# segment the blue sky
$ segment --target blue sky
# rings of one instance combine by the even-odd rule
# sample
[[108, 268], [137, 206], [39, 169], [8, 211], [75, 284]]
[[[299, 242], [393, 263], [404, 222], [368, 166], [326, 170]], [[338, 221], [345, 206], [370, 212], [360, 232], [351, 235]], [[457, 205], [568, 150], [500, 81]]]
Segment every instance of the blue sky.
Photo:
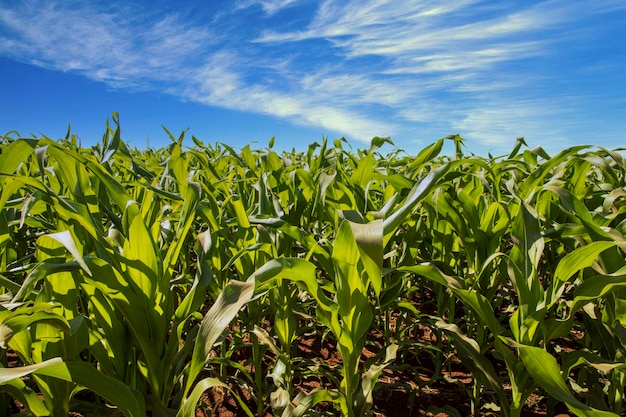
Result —
[[466, 139], [466, 150], [478, 154], [506, 154], [521, 135], [531, 147], [540, 145], [552, 153], [571, 145], [586, 144], [615, 148], [626, 145], [626, 2], [620, 0], [479, 1], [475, 0], [348, 0], [118, 1], [0, 1], [0, 133], [16, 130], [23, 136], [44, 134], [54, 138], [65, 136], [69, 124], [85, 146], [100, 141], [106, 120], [114, 110], [120, 113], [124, 139], [137, 147], [165, 145], [169, 142], [161, 124], [177, 136], [183, 128], [207, 143], [224, 142], [239, 148], [255, 141], [262, 147], [275, 135], [277, 148], [305, 149], [310, 142], [344, 137], [356, 148], [366, 147], [373, 136], [390, 136], [396, 145], [412, 154], [445, 135], [458, 133]]

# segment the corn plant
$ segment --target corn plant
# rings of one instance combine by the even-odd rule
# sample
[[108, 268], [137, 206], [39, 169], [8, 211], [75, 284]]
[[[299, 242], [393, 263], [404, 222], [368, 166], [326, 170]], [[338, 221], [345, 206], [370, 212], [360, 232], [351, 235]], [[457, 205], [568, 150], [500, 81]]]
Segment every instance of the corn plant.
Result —
[[[513, 198], [504, 209], [495, 201], [489, 202], [481, 209], [475, 205], [488, 195], [484, 191], [476, 193], [472, 200], [465, 192], [466, 187], [457, 192], [459, 204], [449, 199], [448, 192], [435, 201], [439, 215], [447, 216], [464, 258], [443, 264], [426, 263], [402, 269], [428, 278], [451, 290], [469, 309], [471, 319], [465, 330], [450, 321], [440, 320], [438, 324], [454, 341], [456, 349], [462, 360], [472, 371], [477, 380], [475, 396], [479, 398], [481, 385], [496, 393], [504, 415], [519, 415], [527, 397], [537, 384], [547, 390], [549, 394], [565, 402], [572, 411], [579, 415], [614, 415], [582, 403], [565, 390], [557, 366], [550, 367], [550, 371], [532, 364], [544, 363], [545, 351], [538, 348], [568, 334], [573, 324], [573, 314], [581, 305], [574, 305], [567, 321], [558, 313], [565, 306], [566, 284], [574, 274], [594, 264], [596, 258], [611, 248], [616, 249], [615, 241], [621, 241], [622, 237], [601, 232], [583, 206], [560, 183], [565, 167], [558, 164], [566, 164], [573, 160], [570, 156], [583, 148], [572, 148], [552, 159], [530, 173], [516, 186], [510, 179], [504, 183]], [[544, 219], [530, 203], [543, 210], [554, 205], [549, 194], [555, 193], [565, 199], [565, 206], [573, 207], [578, 204], [576, 212], [586, 220], [585, 224], [589, 231], [605, 236], [606, 242], [592, 242], [581, 240], [582, 245], [565, 256], [561, 254], [546, 265], [544, 251], [548, 234], [542, 231], [541, 223]], [[487, 356], [490, 352], [501, 357], [506, 364], [512, 389], [510, 400], [502, 388], [500, 380]], [[496, 314], [494, 303], [503, 287], [515, 294], [514, 304], [507, 306], [508, 323]], [[587, 300], [596, 299], [599, 293], [589, 294], [589, 298], [582, 296], [588, 290], [584, 284], [573, 292]], [[498, 243], [507, 233], [511, 234], [512, 245], [509, 250]], [[612, 265], [623, 256], [614, 254], [605, 257]], [[561, 175], [553, 175], [547, 185], [540, 184], [542, 180], [555, 171]], [[607, 282], [600, 291], [614, 291], [614, 287]], [[502, 222], [493, 216], [499, 212], [505, 215]], [[485, 252], [479, 252], [495, 243], [497, 247]], [[503, 280], [504, 273], [508, 274], [509, 284]], [[608, 268], [614, 272], [618, 265]], [[483, 213], [483, 218], [477, 217], [477, 213]], [[477, 189], [476, 184], [468, 190]]]
[[[54, 166], [65, 184], [75, 184], [73, 188], [54, 190], [41, 181], [28, 177], [9, 177], [14, 181], [33, 188], [56, 213], [58, 226], [63, 232], [42, 235], [37, 240], [35, 257], [39, 262], [28, 275], [14, 298], [13, 303], [30, 300], [57, 302], [62, 315], [77, 325], [67, 336], [49, 327], [50, 318], [31, 328], [32, 337], [24, 339], [27, 333], [12, 331], [9, 345], [23, 356], [22, 361], [37, 363], [62, 354], [76, 359], [85, 348], [94, 356], [103, 372], [138, 392], [139, 404], [147, 403], [154, 413], [164, 413], [169, 406], [177, 409], [186, 401], [198, 370], [188, 375], [187, 357], [195, 346], [201, 346], [213, 322], [190, 329], [189, 323], [194, 313], [202, 306], [211, 276], [202, 269], [191, 280], [185, 297], [179, 298], [174, 276], [182, 249], [189, 243], [201, 188], [181, 177], [180, 143], [174, 144], [171, 170], [178, 173], [178, 189], [184, 189], [184, 197], [174, 195], [176, 206], [175, 215], [158, 209], [154, 204], [159, 202], [156, 186], [134, 188], [142, 193], [134, 195], [145, 204], [134, 203], [121, 184], [100, 165], [87, 156], [65, 150], [56, 144], [45, 139], [36, 144], [45, 147], [47, 156], [65, 162]], [[67, 388], [39, 377], [43, 370], [34, 373], [48, 406], [55, 415], [67, 415], [72, 380]], [[202, 254], [209, 250], [205, 235], [199, 234], [198, 247]], [[235, 304], [237, 308], [219, 312], [232, 320], [242, 304]], [[60, 196], [60, 192], [71, 192], [75, 200], [70, 202]], [[103, 230], [101, 216], [111, 221], [109, 231]], [[22, 213], [23, 217], [34, 214], [32, 203]], [[194, 367], [203, 366], [205, 360], [193, 359]], [[14, 319], [10, 315], [5, 328], [12, 329]], [[42, 344], [42, 351], [30, 347], [33, 342]], [[58, 178], [52, 178], [48, 183], [62, 186]], [[178, 388], [185, 377], [189, 378], [184, 389]], [[174, 234], [163, 230], [173, 223]], [[212, 345], [217, 337], [210, 337], [206, 343]], [[34, 290], [43, 280], [43, 290]], [[86, 317], [91, 324], [80, 326]], [[118, 217], [115, 212], [123, 209], [123, 214]], [[85, 310], [90, 312], [89, 317], [83, 316]], [[119, 137], [119, 127], [113, 139]], [[188, 339], [181, 345], [184, 335]], [[42, 355], [30, 356], [40, 351]]]

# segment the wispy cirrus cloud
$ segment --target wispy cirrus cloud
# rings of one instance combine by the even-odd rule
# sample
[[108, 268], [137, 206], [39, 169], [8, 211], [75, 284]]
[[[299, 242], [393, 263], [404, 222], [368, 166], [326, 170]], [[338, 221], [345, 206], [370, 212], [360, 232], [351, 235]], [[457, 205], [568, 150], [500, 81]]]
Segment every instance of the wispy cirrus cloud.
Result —
[[381, 1], [357, 2], [325, 1], [309, 26], [303, 30], [287, 32], [266, 29], [255, 41], [261, 43], [301, 42], [314, 39], [326, 39], [338, 50], [338, 54], [350, 59], [374, 56], [389, 58], [387, 73], [409, 72], [413, 73], [458, 70], [466, 70], [473, 67], [484, 68], [499, 62], [523, 59], [547, 53], [555, 39], [541, 35], [559, 27], [565, 19], [569, 21], [572, 7], [563, 5], [548, 7], [545, 3], [512, 13], [491, 4], [485, 6], [484, 2], [467, 0], [463, 1], [433, 2], [428, 3], [405, 0], [401, 1]]
[[[292, 87], [286, 92], [260, 84], [247, 84], [236, 70], [238, 59], [227, 52], [217, 54], [205, 65], [197, 70], [187, 90], [182, 91], [182, 95], [194, 101], [220, 107], [269, 115], [288, 119], [297, 124], [314, 125], [334, 131], [352, 135], [356, 138], [368, 139], [372, 132], [389, 130], [393, 127], [384, 121], [373, 120], [366, 115], [350, 109], [350, 101], [356, 96], [349, 94], [344, 98], [348, 105], [340, 99], [325, 104], [324, 99], [347, 85], [341, 80], [322, 77], [324, 85], [320, 86], [319, 80], [314, 76], [297, 81], [297, 86]], [[360, 80], [354, 85], [355, 80], [345, 80], [352, 83], [353, 90], [368, 85], [365, 80]], [[367, 89], [361, 93], [367, 95]]]
[[[581, 1], [547, 0], [518, 4], [479, 0], [376, 0], [356, 1], [242, 0], [232, 5], [208, 6], [198, 3], [194, 9], [155, 9], [135, 3], [59, 2], [27, 1], [0, 8], [0, 55], [53, 69], [76, 72], [119, 89], [157, 90], [199, 103], [277, 117], [298, 125], [315, 126], [356, 139], [367, 140], [376, 135], [406, 135], [413, 129], [436, 126], [442, 136], [456, 130], [487, 146], [507, 146], [501, 139], [538, 132], [551, 120], [573, 121], [583, 111], [586, 98], [577, 93], [579, 86], [568, 77], [587, 71], [617, 71], [607, 61], [586, 61], [581, 68], [562, 68], [558, 62], [583, 41], [593, 43], [593, 24], [584, 20], [626, 10], [623, 1], [600, 0], [591, 4]], [[567, 126], [542, 131], [557, 142], [566, 134]]]
[[198, 51], [211, 43], [211, 31], [196, 26], [191, 27], [175, 14], [168, 14], [151, 19], [126, 8], [101, 8], [89, 3], [24, 2], [14, 9], [4, 9], [0, 11], [0, 24], [12, 32], [12, 37], [2, 37], [4, 47], [0, 46], [0, 52], [22, 61], [58, 70], [79, 72], [94, 80], [101, 81], [119, 88], [148, 88], [152, 82], [167, 81], [181, 78], [188, 70], [183, 61], [195, 56]]
[[250, 7], [254, 5], [260, 5], [266, 14], [272, 15], [279, 11], [289, 7], [293, 6], [301, 0], [245, 0], [237, 3], [236, 7], [241, 9]]
[[[394, 8], [386, 1], [354, 2], [325, 1], [308, 27], [301, 30], [286, 32], [266, 30], [255, 41], [270, 44], [293, 42], [304, 43], [316, 39], [327, 40], [349, 64], [369, 57], [368, 64], [374, 73], [399, 75], [386, 81], [391, 86], [401, 85], [403, 99], [397, 104], [388, 102], [384, 104], [397, 110], [396, 115], [401, 119], [424, 122], [430, 117], [446, 117], [451, 126], [487, 146], [502, 146], [504, 137], [513, 142], [515, 137], [527, 134], [551, 141], [551, 145], [560, 144], [577, 127], [576, 114], [584, 113], [584, 99], [575, 95], [577, 85], [568, 81], [569, 74], [552, 70], [541, 61], [548, 62], [563, 49], [575, 47], [583, 32], [569, 26], [587, 17], [624, 9], [625, 5], [610, 1], [593, 4], [555, 0], [538, 2], [512, 10], [497, 3], [474, 1], [431, 2], [426, 5], [422, 2], [406, 1], [394, 2]], [[553, 120], [563, 120], [559, 128], [554, 128]], [[533, 67], [526, 64], [534, 60]]]
[[[62, 3], [51, 3], [44, 8], [37, 4], [27, 2], [21, 7], [0, 12], [0, 24], [12, 32], [11, 41], [3, 42], [0, 53], [29, 63], [63, 71], [73, 71], [116, 88], [127, 89], [158, 89], [185, 99], [214, 106], [269, 115], [288, 119], [297, 124], [319, 126], [329, 130], [358, 138], [366, 138], [374, 132], [390, 131], [389, 123], [375, 121], [357, 111], [339, 106], [311, 85], [312, 74], [301, 79], [298, 75], [286, 84], [286, 73], [292, 70], [277, 65], [274, 59], [260, 59], [245, 51], [246, 39], [230, 38], [224, 43], [224, 35], [218, 35], [211, 28], [185, 21], [180, 14], [170, 13], [151, 18], [125, 9], [105, 9], [90, 4], [74, 5], [72, 9]], [[260, 2], [267, 13], [276, 12], [278, 8], [290, 6], [290, 1], [274, 2]], [[324, 81], [324, 89], [330, 94], [334, 81], [330, 78]], [[363, 86], [364, 80], [349, 80], [351, 84], [358, 83]], [[261, 80], [262, 72], [266, 73], [266, 80]], [[31, 22], [39, 22], [35, 28]], [[271, 84], [280, 84], [274, 89]]]

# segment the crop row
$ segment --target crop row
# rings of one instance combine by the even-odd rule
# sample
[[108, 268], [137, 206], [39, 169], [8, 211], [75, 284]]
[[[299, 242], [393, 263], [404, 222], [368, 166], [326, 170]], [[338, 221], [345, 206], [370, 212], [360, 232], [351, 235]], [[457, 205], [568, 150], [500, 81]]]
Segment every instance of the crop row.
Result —
[[[544, 396], [548, 414], [562, 403], [578, 416], [615, 416], [623, 413], [626, 370], [626, 166], [620, 152], [580, 145], [550, 157], [542, 148], [528, 149], [521, 138], [508, 156], [484, 158], [465, 154], [459, 135], [439, 140], [413, 157], [394, 147], [388, 138], [374, 138], [369, 149], [352, 150], [344, 140], [311, 144], [306, 152], [279, 152], [247, 146], [237, 151], [225, 144], [206, 145], [192, 136], [193, 147], [183, 147], [184, 132], [163, 149], [131, 150], [122, 139], [116, 114], [99, 144], [87, 149], [70, 132], [64, 139], [22, 138], [13, 132], [0, 139], [0, 396], [6, 415], [67, 416], [70, 411], [85, 415], [194, 416], [202, 409], [210, 413], [209, 391], [227, 392], [243, 416], [353, 415], [382, 415], [377, 399], [383, 391], [416, 389], [451, 378], [448, 369], [459, 366], [472, 376], [465, 388], [469, 410], [446, 410], [452, 414], [520, 416], [533, 395]], [[302, 346], [313, 339], [333, 349], [327, 357], [313, 350], [304, 355]], [[446, 139], [456, 146], [453, 156], [440, 155]], [[385, 155], [379, 153], [383, 144], [394, 149]], [[416, 376], [427, 367], [427, 381]], [[309, 389], [302, 381], [317, 381]]]

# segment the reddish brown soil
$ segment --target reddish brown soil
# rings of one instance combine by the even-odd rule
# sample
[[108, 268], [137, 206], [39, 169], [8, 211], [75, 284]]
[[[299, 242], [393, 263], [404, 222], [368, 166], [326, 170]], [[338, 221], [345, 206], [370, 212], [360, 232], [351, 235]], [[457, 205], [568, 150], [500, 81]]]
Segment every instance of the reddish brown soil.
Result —
[[[433, 371], [435, 367], [432, 356], [422, 352], [417, 355], [397, 360], [382, 373], [373, 395], [374, 399], [373, 417], [418, 416], [447, 417], [466, 416], [470, 415], [470, 402], [468, 393], [472, 385], [472, 375], [452, 359], [449, 366], [442, 370], [442, 377], [434, 379]], [[202, 398], [203, 406], [196, 411], [196, 417], [236, 417], [245, 415], [232, 393], [227, 390], [217, 388], [206, 392]], [[342, 363], [332, 342], [312, 335], [300, 337], [297, 349], [298, 356], [311, 359], [318, 358], [322, 360], [325, 367], [334, 368]], [[539, 393], [531, 395], [521, 417], [549, 417], [546, 408], [546, 398]], [[332, 388], [332, 381], [320, 375], [306, 378], [296, 378], [294, 382], [296, 391], [309, 392], [319, 387]], [[231, 388], [255, 413], [256, 409], [254, 399], [249, 391], [239, 384], [231, 383]], [[381, 335], [372, 333], [368, 337], [375, 342], [363, 350], [363, 358], [374, 357], [381, 346]], [[316, 405], [316, 411], [321, 415], [334, 416], [339, 414], [331, 404], [321, 404]], [[424, 327], [419, 333], [422, 342], [433, 343], [433, 337], [428, 328]], [[573, 416], [564, 405], [559, 405], [554, 411], [554, 417]], [[268, 404], [260, 417], [273, 417]], [[238, 358], [242, 364], [246, 363], [246, 353], [244, 348]], [[268, 354], [264, 362], [264, 366], [272, 366], [273, 358]], [[498, 412], [491, 412], [487, 409], [480, 413], [485, 416], [498, 416]], [[10, 365], [17, 365], [17, 358], [9, 351]], [[9, 412], [19, 412], [23, 410], [17, 402]], [[489, 399], [487, 394], [482, 400], [487, 403]], [[72, 413], [73, 416], [80, 417], [79, 413]], [[267, 368], [262, 372], [267, 375]]]
[[[433, 357], [423, 352], [413, 357], [398, 359], [381, 374], [373, 395], [374, 399], [373, 417], [418, 416], [445, 417], [467, 416], [471, 414], [469, 393], [473, 383], [472, 375], [453, 358], [449, 359], [449, 366], [441, 371], [441, 377], [435, 378]], [[215, 390], [207, 393], [203, 399], [205, 406], [204, 410], [198, 410], [196, 417], [231, 417], [244, 416], [233, 395], [226, 390]], [[333, 343], [314, 336], [306, 336], [299, 339], [297, 353], [299, 357], [320, 358], [326, 367], [333, 368], [341, 364], [341, 360]], [[538, 391], [528, 399], [526, 408], [522, 411], [522, 417], [548, 417], [546, 398]], [[295, 379], [296, 392], [309, 392], [319, 387], [333, 388], [332, 382], [322, 376]], [[374, 343], [364, 349], [362, 357], [366, 359], [375, 356], [382, 346], [382, 335], [371, 332], [368, 337]], [[235, 392], [248, 403], [251, 410], [255, 410], [254, 401], [251, 395], [240, 386], [232, 385]], [[320, 415], [335, 416], [339, 413], [329, 404], [320, 404], [315, 409]], [[428, 327], [421, 327], [419, 333], [419, 342], [434, 343], [433, 336]], [[574, 416], [562, 403], [556, 407], [552, 416], [557, 417]], [[484, 416], [499, 416], [498, 412], [486, 408], [479, 413]], [[273, 417], [268, 404], [262, 417]], [[482, 399], [484, 403], [488, 403], [490, 399], [487, 393]], [[273, 358], [266, 361], [271, 365]]]
[[[414, 348], [403, 348], [395, 362], [382, 372], [373, 394], [374, 400], [372, 417], [418, 416], [451, 417], [471, 415], [470, 393], [473, 382], [472, 376], [454, 356], [438, 358], [420, 345], [436, 345], [436, 337], [427, 325], [421, 325], [409, 331], [402, 339], [414, 341]], [[230, 417], [245, 416], [233, 392], [259, 417], [273, 417], [268, 400], [262, 413], [257, 413], [251, 383], [248, 387], [233, 380], [230, 384], [232, 392], [224, 389], [213, 389], [206, 392], [202, 398], [202, 405], [196, 412], [196, 417]], [[294, 355], [301, 363], [315, 364], [331, 373], [337, 374], [336, 368], [342, 364], [331, 336], [323, 338], [318, 334], [305, 332], [298, 340]], [[313, 372], [309, 375], [301, 374], [294, 379], [295, 392], [309, 392], [320, 387], [329, 389], [336, 388], [335, 383], [323, 373]], [[537, 391], [530, 396], [521, 417], [549, 417], [547, 409], [547, 398], [543, 393]], [[373, 331], [368, 334], [368, 343], [362, 354], [363, 361], [374, 357], [386, 346], [383, 335]], [[250, 364], [251, 350], [250, 346], [237, 349], [232, 359], [252, 373], [254, 369]], [[318, 415], [335, 416], [339, 414], [331, 404], [320, 403], [314, 408]], [[273, 366], [275, 358], [268, 349], [263, 359], [261, 374], [267, 375]], [[560, 403], [550, 415], [558, 417], [573, 416], [566, 407]], [[499, 416], [498, 411], [483, 407], [479, 414], [483, 416]], [[9, 366], [19, 366], [17, 357], [8, 350], [7, 355]], [[437, 359], [445, 362], [440, 375], [435, 375]], [[493, 360], [496, 371], [506, 374], [503, 364]], [[496, 400], [487, 393], [482, 396], [482, 405]], [[573, 340], [564, 340], [563, 346], [573, 349], [575, 345]], [[19, 404], [15, 403], [9, 413], [24, 411]], [[396, 323], [392, 320], [391, 327], [395, 329]], [[269, 330], [271, 323], [265, 323]], [[567, 346], [570, 341], [573, 347]]]

